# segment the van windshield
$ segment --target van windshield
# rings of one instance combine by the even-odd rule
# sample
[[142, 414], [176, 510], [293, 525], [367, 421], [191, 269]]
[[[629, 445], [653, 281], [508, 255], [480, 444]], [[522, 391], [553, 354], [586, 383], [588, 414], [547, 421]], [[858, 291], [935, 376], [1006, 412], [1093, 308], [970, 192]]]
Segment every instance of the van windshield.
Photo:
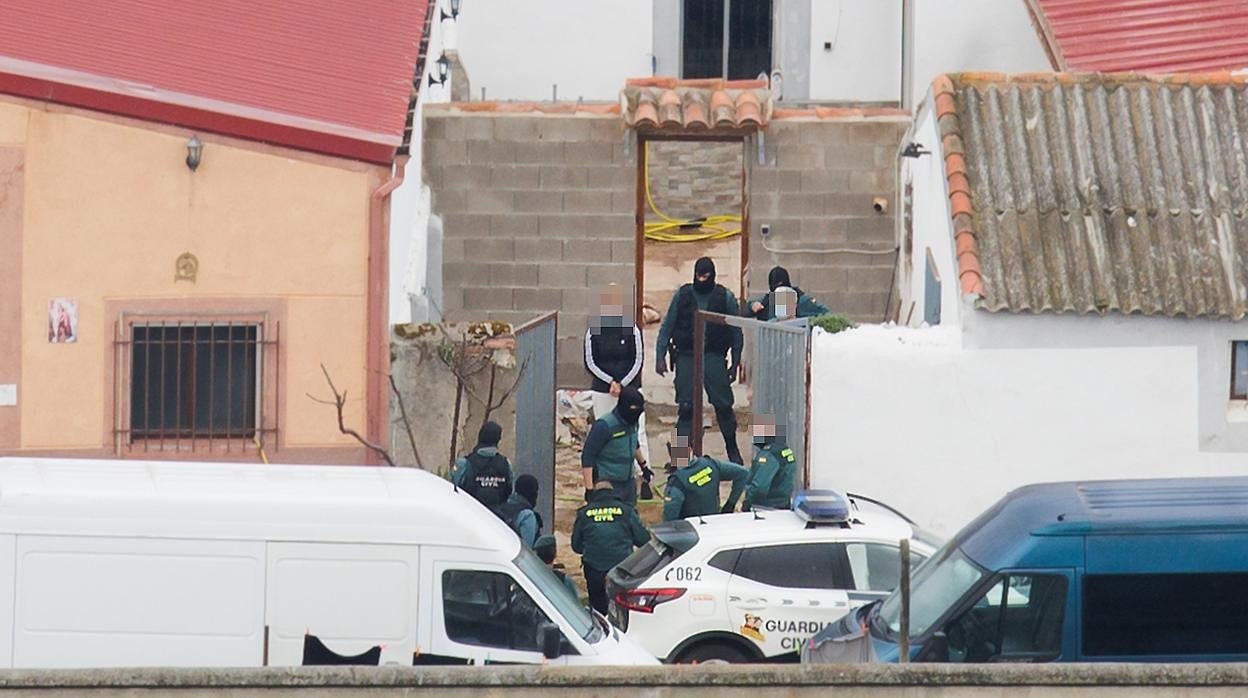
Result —
[[575, 633], [590, 643], [595, 643], [600, 632], [588, 610], [551, 570], [530, 550], [522, 544], [520, 553], [513, 562], [522, 572], [554, 606], [560, 615], [565, 618]]
[[[936, 553], [931, 560], [919, 566], [912, 579], [910, 607], [910, 633], [912, 637], [924, 634], [934, 622], [987, 573], [973, 563], [951, 542]], [[877, 618], [893, 635], [900, 630], [901, 598], [897, 588], [880, 604]]]

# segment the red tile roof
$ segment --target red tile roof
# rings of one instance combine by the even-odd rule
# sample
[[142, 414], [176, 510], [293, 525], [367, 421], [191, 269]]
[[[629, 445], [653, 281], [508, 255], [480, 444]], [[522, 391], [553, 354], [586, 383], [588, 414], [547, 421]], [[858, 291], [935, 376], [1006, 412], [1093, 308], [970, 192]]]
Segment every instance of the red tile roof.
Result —
[[428, 0], [288, 0], [256, 3], [249, 0], [100, 0], [66, 3], [43, 0], [3, 0], [4, 31], [0, 31], [0, 92], [96, 109], [377, 162], [389, 162], [402, 139]]
[[773, 112], [773, 104], [766, 80], [726, 81], [718, 79], [678, 80], [674, 78], [655, 77], [630, 79], [621, 93], [621, 109], [626, 125], [636, 128], [704, 130], [714, 128], [758, 128], [766, 126]]
[[1026, 0], [1056, 70], [1118, 71], [1166, 73], [1232, 70], [1248, 67], [1248, 0]]

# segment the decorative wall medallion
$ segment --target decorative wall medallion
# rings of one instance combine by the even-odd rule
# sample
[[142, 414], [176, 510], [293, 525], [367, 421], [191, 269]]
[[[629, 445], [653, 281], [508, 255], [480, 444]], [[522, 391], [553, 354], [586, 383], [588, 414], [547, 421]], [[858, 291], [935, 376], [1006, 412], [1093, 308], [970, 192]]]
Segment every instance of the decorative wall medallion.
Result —
[[191, 253], [187, 252], [180, 255], [177, 259], [175, 265], [175, 281], [187, 281], [195, 283], [196, 281], [199, 263], [197, 257]]

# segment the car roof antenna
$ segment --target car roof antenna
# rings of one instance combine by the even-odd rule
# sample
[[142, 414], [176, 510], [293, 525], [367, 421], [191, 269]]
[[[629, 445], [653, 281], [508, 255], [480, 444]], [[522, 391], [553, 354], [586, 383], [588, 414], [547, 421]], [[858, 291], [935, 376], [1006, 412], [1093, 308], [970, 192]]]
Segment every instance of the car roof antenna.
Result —
[[698, 516], [700, 526], [701, 525], [706, 525], [706, 523], [702, 515], [700, 513]]

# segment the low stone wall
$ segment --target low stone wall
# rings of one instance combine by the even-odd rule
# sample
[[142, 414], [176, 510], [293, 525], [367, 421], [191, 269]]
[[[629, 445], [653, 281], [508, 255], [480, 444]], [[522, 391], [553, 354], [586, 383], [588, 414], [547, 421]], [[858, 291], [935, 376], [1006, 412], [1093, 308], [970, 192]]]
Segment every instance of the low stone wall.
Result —
[[364, 668], [166, 669], [37, 671], [29, 670], [0, 671], [0, 687], [7, 695], [57, 698], [86, 695], [102, 697], [176, 695], [185, 697], [376, 696], [435, 696], [480, 698], [557, 695], [570, 697], [646, 695], [653, 698], [741, 696], [827, 697], [830, 688], [838, 698], [906, 697], [921, 694], [926, 697], [953, 698], [1010, 695], [1044, 698], [1147, 695], [1153, 698], [1241, 696], [1248, 690], [1248, 664], [1176, 665], [1154, 664], [1068, 664], [1064, 665], [878, 666], [699, 666], [630, 668], [626, 667], [530, 667]]

